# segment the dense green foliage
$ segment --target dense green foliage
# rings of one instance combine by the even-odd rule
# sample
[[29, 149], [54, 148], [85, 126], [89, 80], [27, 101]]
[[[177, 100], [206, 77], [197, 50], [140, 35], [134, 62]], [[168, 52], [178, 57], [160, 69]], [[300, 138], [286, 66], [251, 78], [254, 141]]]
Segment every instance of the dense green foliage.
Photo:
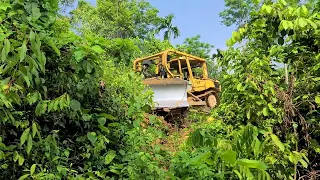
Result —
[[[245, 124], [249, 122], [256, 125], [264, 131], [275, 133], [285, 144], [280, 144], [277, 138], [275, 142], [280, 151], [265, 159], [276, 170], [282, 170], [281, 174], [274, 173], [274, 178], [280, 179], [296, 176], [296, 170], [303, 174], [309, 171], [319, 169], [319, 164], [314, 162], [319, 161], [319, 146], [317, 142], [319, 138], [319, 78], [319, 56], [318, 41], [319, 13], [310, 11], [306, 6], [291, 6], [283, 0], [278, 3], [267, 3], [262, 5], [260, 10], [251, 13], [250, 22], [233, 34], [232, 38], [228, 42], [229, 46], [246, 39], [245, 47], [235, 49], [231, 48], [223, 54], [224, 57], [220, 59], [220, 64], [226, 73], [232, 69], [233, 73], [224, 75], [224, 80], [226, 88], [222, 96], [223, 102], [218, 111], [226, 122]], [[279, 70], [272, 65], [273, 61], [289, 64], [289, 84], [285, 83], [283, 71]], [[308, 164], [308, 160], [302, 158], [306, 156], [312, 163]]]
[[30, 177], [38, 179], [57, 179], [65, 177], [69, 178], [102, 177], [111, 172], [116, 171], [116, 167], [107, 166], [117, 154], [116, 150], [128, 146], [124, 139], [128, 130], [132, 129], [135, 120], [143, 119], [143, 113], [151, 102], [148, 94], [141, 94], [144, 88], [141, 84], [139, 78], [125, 66], [114, 66], [112, 61], [107, 60], [111, 55], [105, 55], [106, 51], [113, 41], [95, 38], [82, 39], [69, 30], [65, 21], [57, 17], [58, 1], [39, 1], [34, 0], [25, 3], [17, 1], [8, 1], [0, 3], [1, 11], [1, 18], [6, 19], [1, 26], [1, 84], [1, 135], [0, 148], [1, 172], [3, 178], [10, 177], [14, 179]]
[[[130, 1], [98, 0], [95, 7], [81, 0], [70, 18], [58, 14], [58, 0], [5, 0], [0, 2], [0, 50], [1, 54], [0, 75], [0, 163], [1, 179], [186, 179], [315, 179], [319, 170], [320, 152], [319, 140], [320, 72], [319, 40], [320, 14], [317, 6], [307, 6], [283, 0], [274, 3], [270, 1], [262, 2], [252, 9], [249, 1], [245, 1], [246, 12], [240, 15], [231, 13], [235, 19], [245, 16], [246, 21], [232, 36], [228, 42], [229, 48], [225, 51], [219, 51], [215, 56], [211, 55], [212, 45], [200, 41], [200, 36], [187, 38], [183, 44], [177, 45], [176, 49], [196, 55], [209, 60], [209, 73], [222, 82], [221, 104], [208, 115], [195, 112], [191, 113], [184, 123], [187, 127], [182, 130], [174, 130], [173, 125], [154, 115], [147, 114], [152, 106], [152, 94], [141, 82], [141, 77], [132, 71], [131, 64], [135, 58], [156, 53], [174, 47], [169, 41], [172, 36], [177, 37], [180, 31], [172, 23], [173, 15], [158, 17], [158, 10], [145, 1]], [[281, 68], [274, 67], [273, 62], [284, 63], [289, 67], [289, 84], [285, 83], [285, 74]], [[155, 34], [164, 29], [164, 41], [155, 38]], [[231, 46], [242, 40], [245, 46], [237, 48]], [[226, 19], [233, 25], [239, 20]], [[232, 8], [235, 4], [230, 1], [228, 7]], [[73, 0], [66, 0], [59, 3], [69, 3]], [[306, 5], [316, 2], [308, 1]], [[219, 71], [215, 62], [219, 63]]]
[[91, 35], [100, 36], [104, 37], [108, 39], [117, 38], [127, 38], [136, 37], [143, 38], [151, 32], [156, 30], [157, 26], [162, 20], [157, 14], [158, 10], [150, 6], [149, 2], [141, 1], [110, 1], [98, 0], [96, 7], [92, 6], [90, 3], [83, 1], [79, 1], [78, 7], [72, 12], [72, 21], [75, 26], [83, 35]]
[[108, 39], [119, 38], [136, 38], [145, 39], [151, 37], [149, 36], [164, 31], [164, 40], [170, 40], [172, 35], [176, 38], [180, 35], [180, 31], [177, 26], [172, 25], [174, 17], [173, 13], [163, 18], [158, 16], [158, 10], [145, 1], [128, 0], [120, 1], [113, 1], [97, 0], [97, 5], [93, 6], [89, 3], [84, 1], [80, 1], [78, 6], [72, 13], [72, 23], [76, 29], [83, 35], [88, 35], [101, 36]]
[[[241, 1], [235, 0], [225, 0], [225, 6], [226, 8], [221, 12], [219, 14], [222, 19], [222, 21], [221, 21], [224, 25], [229, 26], [235, 25], [236, 27], [240, 27], [246, 24], [250, 19], [251, 13], [260, 9], [264, 2], [275, 2], [272, 0], [245, 0]], [[317, 0], [286, 0], [285, 2], [290, 5], [295, 6], [299, 4], [304, 4], [310, 9], [314, 8], [316, 3], [317, 3]]]
[[210, 57], [211, 50], [215, 47], [214, 46], [209, 44], [210, 43], [205, 43], [200, 41], [200, 35], [195, 36], [190, 38], [187, 38], [185, 39], [183, 44], [181, 45], [177, 45], [177, 48], [179, 51], [186, 52], [193, 55], [206, 59], [209, 59]]

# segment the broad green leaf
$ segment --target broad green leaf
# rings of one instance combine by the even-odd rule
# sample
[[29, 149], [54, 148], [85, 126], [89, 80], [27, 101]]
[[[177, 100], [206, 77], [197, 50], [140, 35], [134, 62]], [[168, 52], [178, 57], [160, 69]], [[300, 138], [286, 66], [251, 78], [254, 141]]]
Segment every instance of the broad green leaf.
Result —
[[53, 49], [58, 56], [62, 55], [60, 53], [60, 51], [56, 46], [51, 39], [46, 39], [46, 43]]
[[[320, 63], [317, 63], [313, 68], [314, 71], [318, 71], [316, 70], [320, 69]], [[317, 60], [319, 60], [320, 54], [320, 52], [316, 57]]]
[[27, 87], [30, 87], [31, 83], [30, 85], [30, 80], [28, 76], [27, 75], [23, 75], [22, 74], [23, 78], [27, 84]]
[[104, 52], [104, 50], [98, 45], [96, 45], [92, 47], [92, 50], [99, 54]]
[[104, 126], [100, 125], [97, 126], [101, 129], [100, 130], [106, 133], [109, 133], [110, 132], [109, 129]]
[[223, 151], [222, 151], [220, 155], [222, 159], [231, 164], [234, 164], [236, 160], [236, 155], [238, 154], [234, 151], [230, 150], [225, 150]]
[[36, 123], [33, 123], [32, 126], [32, 137], [35, 137], [36, 133], [38, 132]]
[[87, 135], [88, 140], [89, 139], [92, 144], [94, 144], [95, 143], [97, 139], [96, 134], [95, 132], [88, 132]]
[[21, 47], [19, 55], [20, 57], [20, 61], [24, 60], [25, 56], [26, 56], [27, 48], [26, 44], [24, 41]]
[[87, 73], [91, 74], [90, 73], [92, 72], [93, 66], [92, 67], [91, 63], [86, 63], [87, 67], [86, 65], [87, 69], [86, 67]]
[[19, 166], [22, 166], [24, 162], [25, 159], [24, 159], [23, 155], [18, 154], [18, 160]]
[[254, 0], [252, 1], [256, 4], [258, 4], [262, 1], [260, 0]]
[[255, 24], [260, 27], [265, 27], [266, 25], [266, 23], [265, 19], [259, 19], [255, 21]]
[[92, 116], [88, 114], [83, 114], [85, 115], [82, 115], [83, 120], [85, 121], [89, 121], [92, 117]]
[[316, 77], [318, 78], [312, 78], [313, 81], [320, 81], [320, 77]]
[[19, 158], [19, 154], [16, 150], [13, 154], [13, 159], [15, 163]]
[[315, 152], [320, 154], [320, 146], [317, 140], [313, 139], [311, 139], [310, 142], [311, 142], [310, 146]]
[[6, 11], [8, 8], [11, 8], [11, 5], [9, 4], [4, 2], [0, 2], [0, 10]]
[[134, 127], [136, 128], [140, 126], [140, 122], [142, 121], [136, 120], [135, 120], [132, 122]]
[[241, 174], [238, 170], [233, 170], [233, 172], [235, 172], [240, 180], [244, 179], [243, 178]]
[[263, 109], [263, 114], [264, 116], [268, 116], [269, 114], [268, 108], [266, 107], [264, 108]]
[[105, 157], [105, 164], [110, 164], [112, 160], [113, 160], [116, 155], [116, 152], [114, 150], [110, 150]]
[[209, 158], [212, 154], [209, 150], [208, 152], [205, 152], [200, 154], [195, 157], [193, 157], [190, 161], [191, 163], [195, 165], [200, 163], [201, 162], [205, 159]]
[[255, 145], [252, 145], [254, 152], [254, 153], [257, 157], [261, 152], [261, 147], [260, 149], [261, 143], [259, 140], [260, 139], [255, 139], [253, 144]]
[[242, 83], [239, 83], [236, 88], [239, 92], [242, 88]]
[[116, 120], [116, 118], [110, 114], [102, 113], [100, 113], [99, 116], [102, 116], [106, 118], [107, 119], [112, 120]]
[[22, 146], [26, 141], [29, 135], [30, 129], [31, 128], [27, 128], [22, 134], [20, 138], [20, 145]]
[[215, 163], [216, 162], [210, 159], [205, 159], [204, 161], [208, 164], [210, 165], [214, 165]]
[[229, 47], [233, 46], [233, 45], [237, 42], [232, 39], [234, 38], [229, 38], [226, 42], [226, 46]]
[[39, 96], [38, 92], [33, 92], [35, 93], [32, 93], [31, 97], [28, 97], [29, 106], [30, 105], [34, 104], [37, 100], [38, 100]]
[[3, 33], [0, 33], [0, 42], [4, 40], [7, 36]]
[[308, 164], [305, 160], [301, 159], [299, 161], [304, 168], [307, 168], [308, 166]]
[[33, 18], [37, 19], [40, 18], [41, 15], [40, 10], [38, 7], [37, 3], [32, 3], [32, 14]]
[[280, 30], [284, 29], [285, 30], [289, 29], [293, 29], [293, 25], [292, 21], [284, 20], [282, 20], [280, 24]]
[[309, 12], [306, 6], [302, 5], [300, 9], [300, 12], [301, 16], [305, 16], [303, 17], [308, 16]]
[[55, 100], [53, 104], [53, 108], [55, 111], [58, 110], [59, 106], [59, 101], [57, 100]]
[[277, 113], [276, 110], [271, 103], [268, 103], [268, 106], [271, 111], [276, 114]]
[[289, 159], [293, 164], [297, 164], [302, 157], [299, 152], [293, 151], [294, 152], [290, 152]]
[[106, 122], [106, 118], [105, 117], [102, 117], [98, 118], [98, 120], [99, 124], [103, 126]]
[[254, 81], [250, 81], [250, 84], [257, 90], [258, 90], [258, 86], [257, 85]]
[[70, 102], [70, 106], [71, 108], [72, 109], [76, 111], [80, 110], [81, 106], [80, 102], [74, 99], [73, 98]]
[[290, 161], [291, 162], [295, 164], [297, 164], [297, 160], [296, 162], [295, 157], [293, 153], [291, 151], [290, 154], [288, 158]]
[[48, 112], [51, 112], [53, 110], [54, 106], [54, 101], [51, 101], [48, 106]]
[[246, 29], [244, 28], [239, 28], [239, 30], [238, 30], [241, 36], [242, 35], [246, 32]]
[[262, 9], [265, 13], [270, 14], [272, 11], [272, 7], [268, 5], [264, 4], [262, 7]]
[[30, 33], [29, 38], [31, 42], [32, 45], [35, 44], [35, 34], [31, 29]]
[[284, 0], [280, 0], [279, 2], [283, 5], [286, 6], [287, 4], [288, 3]]
[[30, 133], [28, 137], [27, 148], [26, 149], [28, 155], [30, 153], [33, 145], [33, 142], [31, 134]]
[[237, 42], [240, 38], [240, 34], [238, 32], [234, 31], [232, 33], [232, 37], [233, 41]]
[[39, 102], [36, 107], [35, 112], [36, 116], [38, 116], [42, 114], [43, 110], [43, 108], [44, 108], [42, 103], [40, 102]]
[[58, 167], [57, 165], [57, 171], [60, 173], [62, 171], [63, 167], [59, 165]]
[[11, 108], [12, 106], [10, 102], [8, 100], [5, 95], [0, 92], [0, 99], [3, 101], [1, 102], [5, 104], [7, 108]]
[[65, 149], [64, 154], [66, 157], [69, 157], [70, 153], [67, 149], [66, 151]]
[[2, 56], [1, 57], [3, 62], [6, 61], [8, 53], [10, 52], [10, 41], [7, 39], [4, 40], [4, 45], [2, 51]]
[[18, 180], [23, 180], [27, 178], [27, 176], [28, 178], [30, 174], [24, 174], [26, 175], [22, 175]]
[[28, 72], [25, 66], [21, 65], [19, 67], [20, 72], [25, 76], [27, 76]]
[[251, 117], [251, 113], [250, 109], [249, 109], [246, 114], [247, 118], [250, 119]]
[[80, 51], [77, 51], [74, 53], [76, 61], [77, 60], [78, 61], [82, 59], [85, 55], [85, 52], [82, 50], [78, 50]]
[[264, 163], [260, 161], [254, 160], [244, 159], [240, 159], [236, 161], [236, 163], [242, 166], [249, 168], [253, 168], [258, 169], [265, 170], [267, 169], [267, 165]]
[[309, 160], [305, 154], [306, 153], [300, 153], [301, 155], [308, 164], [309, 162]]
[[36, 168], [36, 164], [33, 164], [30, 169], [30, 175], [32, 176], [34, 173]]
[[109, 171], [115, 174], [120, 175], [121, 174], [118, 170], [114, 169], [112, 169]]
[[283, 144], [275, 134], [271, 134], [271, 137], [273, 141], [279, 148], [283, 153], [285, 149], [285, 148]]
[[298, 25], [303, 28], [306, 26], [307, 26], [307, 20], [304, 18], [299, 18], [298, 21]]
[[[309, 19], [307, 19], [307, 22], [315, 29], [317, 29], [317, 24], [311, 20]], [[318, 58], [317, 57], [317, 59], [318, 59]]]
[[319, 105], [320, 105], [320, 95], [317, 95], [315, 98], [315, 102]]
[[288, 24], [287, 20], [282, 20], [280, 24], [280, 29], [282, 30], [283, 29], [287, 30], [288, 28]]
[[[0, 151], [0, 160], [4, 159], [5, 158], [5, 154], [1, 149]], [[1, 139], [0, 142], [1, 144]]]

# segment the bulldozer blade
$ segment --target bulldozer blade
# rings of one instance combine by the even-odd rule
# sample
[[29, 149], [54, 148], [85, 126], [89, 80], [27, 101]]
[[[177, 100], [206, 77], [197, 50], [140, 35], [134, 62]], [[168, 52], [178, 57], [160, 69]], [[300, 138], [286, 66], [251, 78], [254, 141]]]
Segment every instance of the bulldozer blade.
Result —
[[165, 108], [172, 109], [184, 107], [189, 107], [189, 104], [187, 100], [187, 88], [188, 84], [187, 81], [181, 79], [175, 78], [168, 78], [166, 79], [148, 79], [144, 80], [144, 84], [148, 85], [154, 93], [153, 101], [156, 103], [155, 108], [158, 109]]

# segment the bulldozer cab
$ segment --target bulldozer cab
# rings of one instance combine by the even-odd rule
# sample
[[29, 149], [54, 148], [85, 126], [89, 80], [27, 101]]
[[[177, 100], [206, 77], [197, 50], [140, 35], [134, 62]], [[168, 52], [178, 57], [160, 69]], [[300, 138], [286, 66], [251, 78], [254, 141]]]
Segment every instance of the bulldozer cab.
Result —
[[168, 62], [168, 66], [171, 71], [176, 72], [178, 73], [174, 75], [185, 80], [191, 81], [194, 79], [202, 79], [207, 78], [206, 69], [206, 63], [207, 62], [192, 58], [180, 57], [179, 57]]
[[186, 80], [201, 79], [208, 78], [207, 71], [206, 60], [189, 54], [173, 50], [166, 50], [166, 51], [150, 56], [144, 58], [140, 58], [134, 61], [134, 70], [138, 72], [142, 73], [145, 78], [152, 78], [156, 77], [165, 78], [178, 78]]

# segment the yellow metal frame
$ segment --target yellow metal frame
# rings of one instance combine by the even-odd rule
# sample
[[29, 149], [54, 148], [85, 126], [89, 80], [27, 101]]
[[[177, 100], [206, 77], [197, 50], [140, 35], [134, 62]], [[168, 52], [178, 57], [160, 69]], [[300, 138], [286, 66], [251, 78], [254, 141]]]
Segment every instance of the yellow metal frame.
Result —
[[[170, 70], [170, 64], [167, 63], [167, 56], [173, 54], [179, 55], [182, 57], [186, 58], [186, 62], [188, 66], [188, 70], [190, 75], [190, 79], [192, 80], [194, 79], [191, 71], [190, 60], [195, 61], [202, 63], [203, 78], [206, 79], [208, 78], [207, 70], [206, 61], [205, 59], [182, 52], [175, 50], [169, 49], [162, 52], [147, 57], [141, 58], [136, 59], [133, 64], [133, 69], [136, 71], [141, 71], [141, 62], [147, 60], [155, 60], [159, 59], [158, 61], [162, 60], [161, 61], [160, 65], [161, 63], [163, 65], [165, 69], [168, 73], [169, 77], [174, 77], [173, 73]], [[179, 70], [181, 74], [181, 62], [177, 60], [179, 60], [179, 58], [177, 58], [169, 61], [169, 63], [174, 61], [178, 61], [179, 64]], [[159, 61], [157, 65], [156, 73], [158, 73], [158, 69]], [[138, 67], [140, 69], [137, 69], [137, 65]]]
[[[221, 90], [221, 86], [219, 82], [220, 81], [209, 79], [208, 76], [206, 60], [202, 58], [189, 54], [175, 50], [169, 49], [164, 51], [147, 57], [141, 58], [136, 59], [133, 64], [133, 67], [134, 71], [138, 71], [141, 72], [141, 62], [147, 60], [155, 60], [157, 61], [156, 65], [156, 74], [158, 74], [159, 70], [159, 65], [162, 65], [165, 69], [169, 78], [173, 78], [176, 77], [170, 70], [170, 63], [177, 61], [178, 61], [179, 70], [180, 76], [178, 77], [182, 78], [183, 72], [182, 73], [181, 61], [179, 60], [184, 60], [186, 63], [188, 70], [189, 75], [189, 79], [192, 85], [192, 88], [188, 93], [194, 96], [196, 96], [192, 94], [196, 93], [198, 98], [196, 99], [203, 98], [210, 90], [210, 92], [218, 94]], [[194, 78], [192, 70], [190, 61], [196, 61], [200, 63], [201, 63], [202, 71], [202, 78], [200, 79]], [[181, 57], [176, 57], [172, 59], [168, 62], [167, 60], [167, 56], [174, 54], [179, 56]], [[219, 88], [215, 87], [215, 83], [219, 83]]]

